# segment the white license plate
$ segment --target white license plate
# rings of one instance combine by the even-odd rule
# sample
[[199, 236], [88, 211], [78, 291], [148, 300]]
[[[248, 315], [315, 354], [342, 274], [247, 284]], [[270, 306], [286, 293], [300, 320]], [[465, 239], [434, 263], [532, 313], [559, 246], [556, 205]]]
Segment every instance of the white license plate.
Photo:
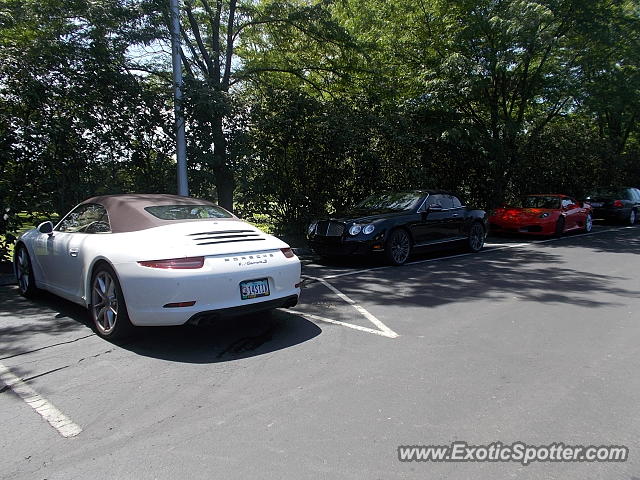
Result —
[[270, 295], [268, 279], [256, 279], [258, 280], [253, 280], [241, 282], [240, 285], [241, 299], [244, 300], [256, 298]]
[[592, 202], [590, 203], [592, 207], [601, 207], [605, 204], [602, 202]]

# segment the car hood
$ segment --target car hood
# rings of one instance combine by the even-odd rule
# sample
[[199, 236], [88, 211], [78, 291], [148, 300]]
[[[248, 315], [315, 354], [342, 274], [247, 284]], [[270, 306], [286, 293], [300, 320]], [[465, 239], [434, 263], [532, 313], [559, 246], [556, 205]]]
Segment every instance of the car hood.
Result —
[[494, 217], [503, 218], [539, 218], [541, 214], [546, 213], [550, 216], [558, 211], [553, 209], [535, 208], [518, 208], [510, 207], [508, 208], [500, 209], [495, 212]]
[[331, 220], [347, 223], [374, 223], [374, 222], [398, 217], [410, 213], [407, 211], [391, 211], [387, 210], [385, 211], [355, 210], [351, 210], [346, 212], [342, 212], [328, 218]]

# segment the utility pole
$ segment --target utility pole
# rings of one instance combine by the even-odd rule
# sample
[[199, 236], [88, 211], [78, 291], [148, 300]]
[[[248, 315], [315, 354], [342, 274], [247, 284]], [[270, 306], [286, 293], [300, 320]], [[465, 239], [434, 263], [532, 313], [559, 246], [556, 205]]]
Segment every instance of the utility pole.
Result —
[[178, 189], [178, 195], [189, 196], [187, 174], [186, 155], [185, 125], [182, 104], [182, 89], [183, 85], [182, 74], [182, 68], [180, 54], [180, 21], [178, 0], [170, 0], [172, 57], [174, 92], [174, 108], [176, 132], [177, 183]]

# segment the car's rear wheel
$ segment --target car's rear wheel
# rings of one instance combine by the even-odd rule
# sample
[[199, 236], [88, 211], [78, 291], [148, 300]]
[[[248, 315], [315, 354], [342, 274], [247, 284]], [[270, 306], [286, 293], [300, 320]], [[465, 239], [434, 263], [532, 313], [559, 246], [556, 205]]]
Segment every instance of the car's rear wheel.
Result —
[[629, 216], [628, 220], [628, 224], [630, 225], [634, 225], [636, 223], [637, 219], [637, 213], [635, 209], [632, 209]]
[[484, 227], [481, 223], [476, 221], [471, 225], [468, 238], [468, 246], [470, 251], [475, 253], [480, 251], [483, 248], [486, 236]]
[[592, 216], [591, 214], [587, 214], [584, 224], [584, 232], [588, 233], [592, 231], [593, 225], [593, 221]]
[[16, 248], [14, 255], [14, 269], [19, 288], [20, 294], [27, 298], [33, 297], [38, 291], [35, 282], [31, 261], [27, 249], [22, 244]]
[[564, 233], [565, 227], [565, 218], [562, 216], [560, 216], [557, 221], [555, 229], [555, 234], [556, 236], [560, 236]]
[[405, 263], [409, 257], [411, 252], [411, 239], [407, 231], [403, 229], [396, 229], [391, 232], [387, 240], [385, 247], [385, 254], [389, 262], [393, 265], [401, 265]]
[[90, 313], [97, 334], [102, 337], [111, 340], [122, 338], [131, 333], [132, 327], [127, 311], [125, 302], [119, 282], [114, 270], [108, 264], [100, 264], [94, 271], [91, 282], [91, 298]]

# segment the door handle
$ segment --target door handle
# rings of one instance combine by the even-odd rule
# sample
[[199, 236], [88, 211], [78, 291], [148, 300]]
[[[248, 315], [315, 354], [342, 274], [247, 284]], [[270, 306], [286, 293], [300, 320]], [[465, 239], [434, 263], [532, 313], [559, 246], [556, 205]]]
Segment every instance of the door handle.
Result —
[[453, 215], [452, 213], [452, 217], [457, 217], [460, 215], [456, 213], [454, 213]]
[[70, 248], [69, 251], [70, 256], [75, 257], [77, 257], [79, 252], [79, 249], [77, 248]]

